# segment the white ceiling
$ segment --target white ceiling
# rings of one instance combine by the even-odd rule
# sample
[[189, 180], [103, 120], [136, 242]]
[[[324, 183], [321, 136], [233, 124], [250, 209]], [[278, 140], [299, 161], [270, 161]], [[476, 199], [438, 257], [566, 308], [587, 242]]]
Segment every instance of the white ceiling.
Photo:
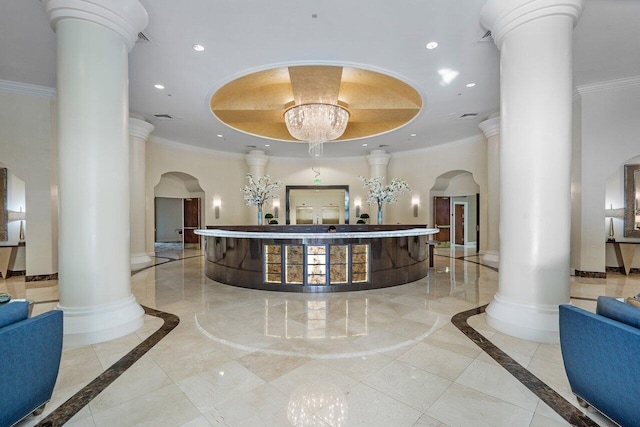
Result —
[[[155, 126], [154, 135], [168, 140], [234, 153], [244, 153], [254, 147], [265, 150], [270, 156], [307, 157], [307, 144], [267, 140], [234, 130], [219, 122], [209, 110], [209, 98], [222, 85], [249, 72], [286, 65], [307, 64], [349, 65], [387, 73], [410, 84], [423, 96], [424, 108], [412, 122], [394, 131], [371, 138], [326, 144], [324, 157], [363, 155], [382, 145], [390, 153], [437, 145], [479, 134], [478, 123], [499, 109], [499, 52], [492, 42], [480, 41], [484, 31], [479, 23], [479, 13], [486, 0], [384, 0], [350, 1], [341, 0], [305, 1], [141, 0], [149, 15], [149, 27], [143, 32], [152, 39], [150, 43], [138, 43], [130, 55], [130, 111], [143, 116]], [[575, 30], [574, 82], [576, 86], [640, 75], [640, 0], [586, 0], [583, 15]], [[55, 88], [55, 38], [38, 0], [1, 0], [0, 5], [0, 79]], [[443, 86], [439, 69], [456, 70], [459, 76], [449, 84]], [[175, 120], [166, 121], [155, 119], [154, 114], [170, 114]], [[425, 44], [437, 40], [439, 48], [427, 51]], [[206, 47], [204, 53], [195, 52], [191, 46], [197, 43]], [[460, 119], [465, 113], [478, 113], [474, 118]], [[161, 92], [152, 86], [162, 83], [167, 88]], [[470, 82], [477, 83], [474, 88], [465, 87]]]

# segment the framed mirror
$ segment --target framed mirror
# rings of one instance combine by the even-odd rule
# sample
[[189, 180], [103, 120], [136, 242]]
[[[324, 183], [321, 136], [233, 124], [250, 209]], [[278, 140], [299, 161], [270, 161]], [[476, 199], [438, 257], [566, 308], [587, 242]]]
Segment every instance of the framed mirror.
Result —
[[625, 188], [625, 198], [624, 231], [624, 237], [636, 237], [640, 238], [640, 164], [632, 164], [630, 165], [625, 165], [625, 176], [624, 180]]
[[[349, 185], [311, 185], [309, 186], [286, 186], [286, 224], [349, 224]], [[311, 222], [309, 222], [309, 215], [311, 215]]]

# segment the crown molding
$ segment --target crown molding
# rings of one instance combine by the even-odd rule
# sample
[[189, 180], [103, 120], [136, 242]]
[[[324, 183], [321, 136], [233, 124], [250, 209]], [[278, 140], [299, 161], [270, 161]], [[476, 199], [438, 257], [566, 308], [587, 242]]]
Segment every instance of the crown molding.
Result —
[[576, 89], [579, 95], [591, 94], [595, 93], [606, 92], [619, 89], [624, 89], [640, 87], [640, 76], [634, 76], [632, 77], [600, 82], [578, 86]]
[[244, 159], [245, 154], [233, 153], [216, 150], [182, 143], [169, 140], [152, 135], [151, 135], [148, 141], [150, 143], [169, 148], [179, 150], [198, 153], [227, 158], [240, 159]]
[[52, 99], [56, 99], [56, 89], [48, 87], [24, 83], [5, 80], [0, 80], [0, 91], [7, 93], [13, 93], [46, 98]]

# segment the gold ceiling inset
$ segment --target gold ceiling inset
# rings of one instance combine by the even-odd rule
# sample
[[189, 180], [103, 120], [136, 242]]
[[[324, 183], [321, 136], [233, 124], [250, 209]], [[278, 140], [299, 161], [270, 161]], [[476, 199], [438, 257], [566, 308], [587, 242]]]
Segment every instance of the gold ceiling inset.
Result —
[[422, 99], [418, 92], [409, 85], [397, 79], [377, 72], [349, 67], [331, 66], [291, 66], [257, 72], [237, 79], [220, 88], [211, 98], [210, 107], [215, 116], [227, 125], [244, 132], [272, 139], [301, 142], [289, 135], [283, 116], [285, 109], [294, 101], [296, 105], [308, 103], [347, 104], [350, 115], [346, 131], [337, 141], [367, 137], [387, 132], [402, 126], [412, 120], [422, 108]]

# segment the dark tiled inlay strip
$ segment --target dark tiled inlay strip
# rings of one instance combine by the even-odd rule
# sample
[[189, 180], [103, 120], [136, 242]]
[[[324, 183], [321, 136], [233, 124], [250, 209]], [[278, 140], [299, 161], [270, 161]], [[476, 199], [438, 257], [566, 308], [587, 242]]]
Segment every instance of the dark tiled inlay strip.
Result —
[[176, 315], [167, 313], [143, 306], [146, 314], [164, 319], [164, 323], [158, 330], [111, 366], [104, 372], [38, 423], [36, 426], [41, 427], [48, 427], [61, 426], [68, 421], [78, 412], [129, 368], [163, 338], [177, 326], [180, 320]]
[[450, 321], [470, 339], [531, 391], [568, 422], [574, 426], [583, 427], [597, 427], [599, 425], [585, 415], [550, 387], [501, 350], [467, 323], [468, 318], [472, 316], [484, 313], [487, 305], [462, 312], [455, 315]]
[[459, 257], [453, 257], [445, 255], [439, 254], [435, 254], [435, 255], [440, 257], [459, 260], [471, 263], [485, 267], [499, 273], [499, 269], [496, 267], [491, 266], [478, 261], [473, 261], [468, 258], [470, 257], [474, 257], [478, 255], [463, 256]]

